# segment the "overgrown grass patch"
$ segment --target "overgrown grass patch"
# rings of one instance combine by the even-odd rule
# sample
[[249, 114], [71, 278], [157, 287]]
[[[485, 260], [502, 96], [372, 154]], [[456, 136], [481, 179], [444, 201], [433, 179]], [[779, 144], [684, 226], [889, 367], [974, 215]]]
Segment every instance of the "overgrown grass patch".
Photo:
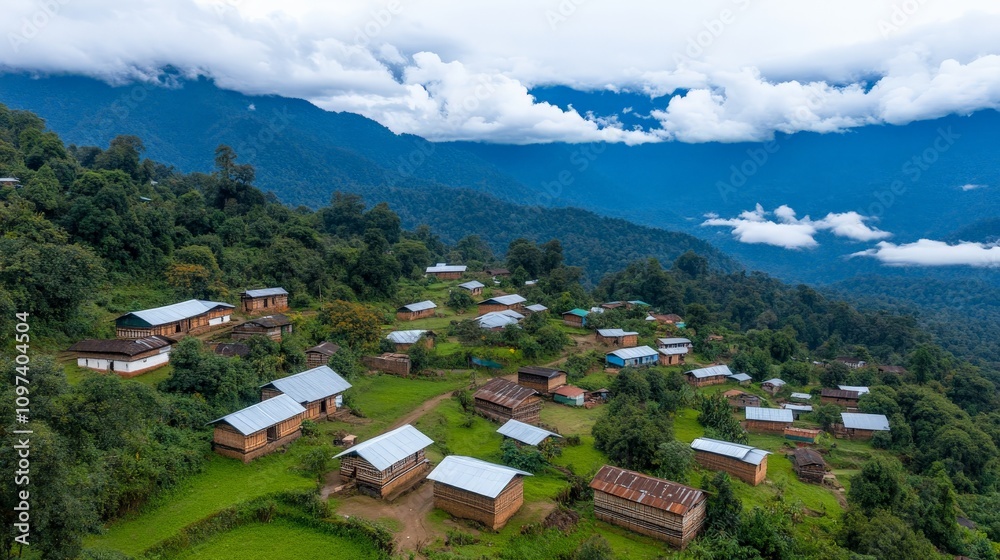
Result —
[[268, 523], [259, 523], [240, 527], [194, 546], [173, 558], [177, 560], [230, 560], [236, 558], [278, 558], [290, 560], [340, 560], [344, 559], [373, 560], [383, 557], [370, 546], [357, 540], [330, 534], [297, 524], [289, 520], [279, 519]]

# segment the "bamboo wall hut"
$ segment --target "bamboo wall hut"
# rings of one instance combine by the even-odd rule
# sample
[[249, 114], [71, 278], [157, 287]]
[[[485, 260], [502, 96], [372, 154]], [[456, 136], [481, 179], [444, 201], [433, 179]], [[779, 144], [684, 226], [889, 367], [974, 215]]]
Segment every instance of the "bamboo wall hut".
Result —
[[205, 331], [229, 322], [235, 306], [227, 303], [193, 299], [187, 301], [152, 309], [131, 312], [116, 318], [116, 337], [124, 339], [138, 339], [156, 335], [176, 338], [180, 335]]
[[241, 310], [245, 313], [249, 314], [262, 311], [271, 312], [279, 312], [288, 309], [288, 292], [280, 287], [262, 289], [248, 290], [240, 294], [241, 306]]
[[566, 372], [562, 370], [537, 366], [525, 366], [518, 369], [518, 384], [522, 386], [530, 388], [544, 394], [550, 393], [558, 387], [566, 384], [567, 376]]
[[821, 391], [821, 404], [833, 404], [847, 408], [853, 409], [857, 408], [860, 395], [857, 391], [853, 391], [837, 389], [823, 388]]
[[701, 387], [725, 383], [732, 373], [727, 365], [718, 365], [691, 370], [684, 373], [686, 379], [689, 384], [694, 387]]
[[490, 312], [511, 311], [520, 312], [524, 310], [524, 304], [527, 300], [523, 297], [517, 294], [511, 294], [509, 295], [497, 296], [482, 301], [477, 304], [477, 315], [483, 315]]
[[215, 426], [213, 435], [212, 450], [221, 455], [242, 460], [246, 463], [291, 442], [301, 436], [301, 422], [306, 409], [286, 394], [277, 396], [215, 420], [208, 424]]
[[310, 368], [317, 367], [321, 365], [327, 365], [330, 359], [336, 352], [340, 350], [340, 346], [331, 342], [325, 341], [321, 343], [305, 350], [306, 360], [306, 366]]
[[695, 453], [695, 460], [704, 467], [711, 470], [726, 472], [731, 476], [754, 486], [764, 481], [767, 471], [767, 456], [770, 452], [745, 445], [724, 441], [706, 438], [697, 438], [692, 442], [691, 447]]
[[292, 324], [289, 318], [282, 314], [274, 314], [249, 320], [234, 327], [232, 333], [232, 339], [237, 340], [246, 339], [255, 336], [265, 336], [273, 340], [280, 342], [285, 335], [291, 334], [292, 330]]
[[359, 443], [333, 457], [341, 459], [340, 475], [345, 480], [354, 480], [359, 490], [379, 498], [385, 498], [400, 494], [422, 478], [429, 466], [423, 450], [434, 442], [411, 425], [408, 424], [363, 442]]
[[369, 368], [387, 373], [405, 376], [409, 375], [411, 371], [411, 362], [409, 356], [405, 354], [387, 352], [377, 356], [366, 356], [361, 359], [362, 363]]
[[638, 332], [626, 331], [619, 328], [611, 328], [607, 329], [596, 329], [596, 341], [600, 344], [622, 347], [634, 347], [638, 345]]
[[404, 321], [410, 321], [433, 316], [437, 307], [436, 304], [429, 300], [405, 305], [397, 309], [396, 316], [397, 320]]
[[539, 414], [542, 407], [542, 400], [534, 389], [524, 387], [501, 378], [494, 378], [478, 390], [474, 395], [475, 407], [476, 411], [491, 420], [503, 422], [513, 419], [530, 424], [537, 424], [539, 420]]
[[747, 431], [755, 432], [774, 433], [783, 434], [784, 429], [791, 426], [794, 419], [793, 414], [791, 410], [754, 407], [747, 407], [745, 410], [746, 420], [744, 424]]
[[413, 346], [417, 344], [422, 344], [427, 349], [433, 348], [436, 338], [436, 333], [429, 330], [404, 330], [390, 332], [386, 337], [394, 346], [397, 353], [406, 351]]
[[449, 455], [428, 475], [428, 479], [434, 481], [434, 506], [456, 517], [477, 521], [494, 530], [500, 530], [523, 504], [523, 477], [532, 475], [524, 471], [463, 456]]
[[327, 418], [330, 414], [335, 413], [342, 403], [342, 394], [353, 386], [328, 366], [323, 365], [283, 378], [275, 380], [261, 386], [261, 399], [265, 400], [284, 394], [292, 398], [306, 409], [304, 419], [317, 420]]
[[124, 378], [130, 378], [167, 365], [174, 340], [160, 336], [151, 336], [134, 340], [112, 339], [108, 340], [90, 339], [80, 340], [67, 350], [76, 354], [77, 366], [98, 371], [114, 373]]
[[820, 454], [812, 449], [804, 448], [798, 448], [793, 451], [790, 457], [793, 470], [802, 481], [813, 483], [822, 484], [825, 476], [826, 468], [825, 462]]
[[702, 491], [673, 482], [652, 477], [636, 472], [606, 465], [596, 474], [590, 485], [594, 492], [594, 514], [599, 519], [667, 542], [673, 546], [682, 549], [697, 536], [704, 524], [706, 513], [706, 496]]

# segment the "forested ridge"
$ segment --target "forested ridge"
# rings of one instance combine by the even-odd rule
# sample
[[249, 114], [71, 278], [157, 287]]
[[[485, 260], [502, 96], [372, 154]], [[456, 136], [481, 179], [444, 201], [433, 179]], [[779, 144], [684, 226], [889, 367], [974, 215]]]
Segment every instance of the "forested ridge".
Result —
[[[807, 536], [793, 530], [806, 514], [800, 505], [779, 500], [746, 510], [736, 507], [728, 478], [710, 480], [709, 531], [688, 554], [695, 558], [896, 558], [962, 554], [979, 559], [995, 558], [1000, 534], [1000, 421], [997, 370], [959, 358], [937, 345], [912, 317], [881, 310], [861, 311], [804, 285], [788, 286], [763, 274], [738, 271], [725, 258], [697, 255], [698, 246], [669, 246], [671, 237], [657, 237], [670, 261], [648, 258], [639, 245], [655, 241], [650, 232], [618, 221], [619, 237], [606, 235], [610, 221], [587, 223], [593, 215], [560, 209], [514, 218], [524, 225], [497, 239], [461, 233], [465, 223], [497, 228], [516, 207], [482, 207], [458, 194], [446, 202], [411, 191], [444, 209], [432, 220], [396, 213], [389, 203], [337, 192], [323, 208], [288, 207], [255, 188], [255, 170], [227, 145], [214, 150], [215, 172], [184, 174], [144, 158], [141, 138], [121, 135], [104, 147], [66, 145], [33, 114], [0, 108], [0, 177], [19, 177], [21, 186], [0, 186], [0, 332], [11, 333], [15, 312], [30, 312], [32, 333], [32, 450], [35, 542], [30, 549], [45, 559], [80, 556], [85, 536], [138, 511], [203, 468], [210, 455], [208, 421], [258, 401], [260, 383], [304, 369], [303, 347], [329, 339], [345, 347], [331, 364], [349, 380], [364, 377], [357, 357], [382, 349], [382, 329], [398, 306], [416, 301], [433, 282], [423, 277], [424, 267], [437, 262], [469, 265], [471, 272], [502, 265], [513, 273], [499, 287], [549, 307], [552, 314], [614, 300], [643, 300], [656, 312], [682, 314], [699, 356], [726, 361], [759, 381], [777, 375], [798, 386], [866, 385], [874, 389], [860, 408], [889, 416], [893, 431], [872, 441], [876, 453], [851, 477], [847, 514]], [[249, 356], [234, 361], [211, 353], [193, 336], [179, 343], [171, 358], [173, 374], [154, 386], [105, 374], [70, 381], [55, 355], [80, 337], [112, 337], [112, 318], [124, 312], [196, 298], [235, 302], [241, 289], [280, 285], [289, 291], [296, 316], [296, 335], [280, 343], [251, 339]], [[695, 407], [708, 434], [737, 436], [738, 429], [714, 417], [708, 396], [692, 394], [676, 370], [625, 371], [613, 380], [614, 398], [593, 428], [594, 446], [617, 464], [664, 476], [686, 472], [673, 432], [678, 410]], [[481, 355], [543, 361], [561, 357], [570, 337], [538, 315], [519, 327], [485, 335], [469, 321], [452, 321], [441, 334], [456, 337], [465, 350], [454, 353], [411, 351], [413, 362], [431, 368], [464, 368], [472, 347]], [[615, 310], [593, 317], [590, 327], [628, 327], [650, 341], [657, 334], [644, 312]], [[910, 369], [906, 376], [815, 363], [846, 355]], [[14, 481], [2, 478], [3, 553], [12, 554]], [[14, 387], [8, 382], [0, 399], [4, 448], [12, 446]], [[592, 353], [567, 356], [565, 368], [577, 379], [593, 369], [603, 356]], [[324, 472], [324, 447], [301, 467]], [[472, 304], [451, 292], [446, 305], [460, 312]], [[959, 514], [979, 523], [980, 532], [967, 531], [956, 524]], [[5, 452], [0, 469], [11, 472], [14, 458]], [[9, 381], [16, 365], [6, 358], [1, 365]], [[816, 420], [829, 423], [832, 412], [820, 409]], [[587, 283], [585, 270], [607, 272]]]

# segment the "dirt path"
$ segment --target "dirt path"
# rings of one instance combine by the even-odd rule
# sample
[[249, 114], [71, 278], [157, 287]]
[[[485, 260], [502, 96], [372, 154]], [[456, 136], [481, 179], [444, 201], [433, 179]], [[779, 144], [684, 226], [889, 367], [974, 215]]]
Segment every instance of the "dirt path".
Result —
[[453, 390], [434, 397], [425, 402], [409, 413], [399, 419], [389, 427], [387, 431], [407, 424], [411, 424], [417, 421], [425, 414], [432, 410], [442, 402], [451, 397]]
[[369, 520], [390, 519], [395, 521], [401, 529], [396, 532], [396, 542], [399, 550], [415, 550], [422, 545], [444, 535], [432, 527], [427, 520], [433, 508], [433, 485], [425, 480], [416, 488], [393, 502], [387, 502], [360, 495], [350, 497], [343, 500], [336, 510], [337, 515], [359, 516]]

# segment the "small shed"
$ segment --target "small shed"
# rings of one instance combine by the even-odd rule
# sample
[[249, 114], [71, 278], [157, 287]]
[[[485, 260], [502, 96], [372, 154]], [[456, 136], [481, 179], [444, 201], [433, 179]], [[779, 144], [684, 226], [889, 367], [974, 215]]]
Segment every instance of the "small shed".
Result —
[[466, 282], [458, 285], [458, 287], [468, 292], [472, 296], [478, 296], [482, 295], [485, 285], [478, 281], [473, 280], [473, 281]]
[[749, 406], [755, 407], [759, 407], [761, 403], [760, 398], [756, 395], [744, 392], [736, 389], [732, 389], [722, 393], [723, 397], [727, 399], [730, 405], [734, 408], [739, 409], [743, 409]]
[[539, 313], [546, 312], [549, 310], [546, 306], [539, 304], [533, 304], [531, 305], [525, 306], [525, 311], [529, 313]]
[[615, 329], [596, 329], [596, 339], [599, 344], [603, 344], [624, 347], [633, 347], [637, 345], [638, 341], [638, 332], [625, 331], [616, 327]]
[[397, 309], [396, 316], [397, 320], [404, 321], [410, 321], [433, 316], [437, 307], [435, 303], [429, 300], [405, 305]]
[[694, 451], [694, 458], [699, 464], [709, 470], [722, 471], [751, 485], [756, 486], [765, 480], [767, 471], [767, 456], [770, 452], [750, 446], [725, 441], [706, 438], [697, 438], [692, 442], [691, 447]]
[[885, 415], [881, 414], [851, 413], [841, 413], [842, 419], [842, 425], [835, 427], [835, 433], [842, 437], [847, 437], [850, 439], [870, 439], [876, 432], [883, 431], [890, 431], [889, 421]]
[[395, 347], [395, 352], [404, 352], [413, 346], [419, 343], [428, 349], [433, 348], [436, 339], [436, 335], [433, 331], [427, 330], [404, 330], [390, 332], [386, 337]]
[[524, 471], [463, 456], [449, 455], [426, 477], [434, 482], [434, 506], [459, 518], [474, 520], [494, 530], [500, 530], [523, 504], [523, 477], [532, 475]]
[[800, 480], [811, 483], [822, 484], [825, 476], [826, 468], [826, 464], [821, 455], [817, 452], [808, 448], [797, 448], [791, 453], [790, 458], [793, 470], [797, 475]]
[[689, 384], [695, 387], [701, 387], [725, 383], [729, 376], [734, 375], [727, 365], [716, 365], [708, 367], [691, 370], [684, 373], [685, 378]]
[[749, 374], [743, 373], [735, 373], [728, 376], [728, 380], [736, 383], [742, 386], [749, 386], [752, 382], [752, 378]]
[[340, 473], [343, 480], [355, 480], [359, 490], [375, 497], [385, 498], [397, 495], [409, 488], [423, 477], [429, 467], [429, 463], [425, 456], [425, 448], [433, 444], [432, 440], [411, 425], [408, 424], [357, 444], [333, 457], [341, 459]]
[[411, 372], [412, 365], [409, 356], [406, 354], [387, 352], [377, 356], [366, 356], [361, 359], [362, 363], [370, 369], [397, 375], [408, 376]]
[[130, 378], [167, 365], [174, 340], [161, 336], [150, 336], [133, 340], [112, 339], [108, 340], [94, 339], [85, 339], [74, 344], [67, 350], [76, 354], [77, 366], [98, 371], [114, 373], [124, 378]]
[[497, 433], [523, 444], [534, 446], [538, 445], [547, 438], [552, 437], [562, 438], [562, 436], [553, 432], [515, 420], [511, 419], [498, 429]]
[[623, 348], [610, 352], [606, 354], [606, 361], [610, 366], [623, 367], [649, 366], [658, 364], [659, 352], [647, 346], [639, 346], [631, 348]]
[[215, 354], [225, 357], [244, 357], [248, 355], [251, 349], [246, 344], [240, 343], [219, 343], [214, 346], [213, 350]]
[[793, 418], [797, 420], [802, 414], [806, 413], [810, 413], [813, 411], [813, 407], [810, 405], [799, 404], [789, 403], [784, 403], [780, 406], [784, 409], [792, 411], [793, 415]]
[[770, 394], [773, 395], [777, 394], [786, 383], [782, 380], [778, 378], [773, 378], [762, 382], [761, 389]]
[[284, 335], [291, 334], [293, 326], [290, 319], [286, 316], [282, 314], [274, 314], [249, 320], [234, 327], [232, 333], [232, 338], [236, 340], [246, 339], [255, 336], [265, 336], [276, 341], [281, 341]]
[[797, 445], [806, 444], [813, 444], [817, 443], [819, 436], [822, 432], [820, 429], [808, 429], [804, 428], [786, 427], [783, 432], [785, 439], [796, 442]]
[[474, 394], [474, 406], [476, 411], [482, 415], [494, 421], [505, 422], [511, 419], [515, 419], [528, 424], [537, 424], [539, 420], [539, 414], [542, 407], [542, 400], [534, 389], [524, 387], [501, 378], [494, 378], [487, 383]]
[[564, 385], [557, 388], [552, 392], [554, 402], [573, 406], [583, 406], [584, 404], [586, 391], [578, 387], [568, 385]]
[[463, 265], [449, 265], [445, 263], [437, 263], [436, 265], [426, 268], [425, 271], [426, 275], [435, 277], [439, 280], [451, 280], [461, 278], [467, 270], [467, 266]]
[[810, 401], [813, 395], [806, 393], [794, 392], [789, 395], [789, 400], [802, 401], [800, 402]]
[[589, 312], [580, 308], [576, 308], [569, 311], [562, 313], [562, 318], [565, 325], [577, 327], [585, 327], [587, 323], [586, 319]]
[[858, 392], [854, 391], [838, 389], [822, 388], [820, 398], [821, 404], [832, 404], [852, 409], [857, 409], [860, 396]]
[[533, 389], [539, 393], [548, 394], [558, 387], [566, 384], [567, 374], [564, 370], [538, 366], [525, 366], [518, 369], [518, 384]]
[[509, 326], [518, 324], [525, 316], [513, 310], [505, 310], [486, 313], [476, 318], [475, 321], [479, 324], [480, 328], [495, 331], [501, 330]]
[[519, 312], [523, 310], [526, 299], [518, 294], [511, 294], [509, 295], [497, 296], [482, 301], [477, 304], [477, 314], [481, 316], [487, 313], [493, 312], [512, 311]]
[[745, 426], [748, 431], [755, 432], [776, 433], [781, 434], [786, 427], [790, 427], [795, 419], [792, 410], [755, 407], [748, 407], [744, 410], [746, 419]]
[[214, 427], [212, 450], [223, 456], [239, 459], [246, 463], [291, 442], [301, 436], [301, 422], [307, 410], [288, 395], [280, 395], [209, 422]]
[[698, 535], [704, 525], [706, 514], [706, 495], [700, 490], [674, 482], [649, 476], [621, 468], [605, 465], [598, 472], [589, 485], [594, 491], [594, 514], [597, 519], [667, 542], [676, 548], [683, 549]]
[[261, 386], [261, 399], [265, 400], [286, 394], [307, 409], [303, 419], [315, 420], [324, 419], [331, 413], [335, 413], [342, 403], [342, 394], [353, 386], [328, 366], [323, 365], [283, 378], [275, 380]]
[[245, 313], [253, 313], [261, 311], [278, 312], [288, 309], [288, 292], [284, 289], [280, 287], [249, 290], [244, 291], [240, 295], [241, 310]]
[[340, 350], [340, 346], [332, 342], [324, 341], [317, 345], [305, 350], [306, 360], [306, 366], [310, 368], [328, 364], [329, 360], [336, 352]]

